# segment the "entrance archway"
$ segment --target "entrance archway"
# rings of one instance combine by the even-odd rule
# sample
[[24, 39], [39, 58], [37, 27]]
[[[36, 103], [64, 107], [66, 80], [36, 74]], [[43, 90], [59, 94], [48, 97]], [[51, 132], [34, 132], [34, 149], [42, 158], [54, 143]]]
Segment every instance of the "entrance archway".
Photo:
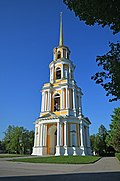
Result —
[[48, 130], [48, 134], [49, 140], [47, 147], [48, 145], [48, 154], [53, 155], [54, 155], [56, 151], [57, 139], [57, 127], [55, 125], [51, 126]]

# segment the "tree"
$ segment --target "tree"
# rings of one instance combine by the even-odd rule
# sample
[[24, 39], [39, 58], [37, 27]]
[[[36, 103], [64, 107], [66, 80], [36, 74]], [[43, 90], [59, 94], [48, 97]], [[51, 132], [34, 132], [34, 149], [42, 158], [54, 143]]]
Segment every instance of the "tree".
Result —
[[31, 150], [33, 146], [34, 133], [33, 131], [29, 131], [24, 128], [25, 127], [11, 126], [9, 125], [5, 133], [4, 139], [3, 140], [5, 147], [6, 151], [9, 153], [13, 153], [22, 154], [31, 153]]
[[4, 150], [4, 146], [3, 141], [0, 140], [0, 153], [4, 152], [5, 148]]
[[107, 129], [103, 126], [105, 125], [100, 125], [99, 130], [98, 128], [98, 133], [96, 135], [94, 134], [90, 136], [90, 140], [92, 152], [94, 153], [94, 152], [101, 156], [108, 155], [112, 155], [114, 154], [114, 150], [111, 146], [107, 145], [106, 140], [107, 134], [108, 136], [108, 132]]
[[96, 83], [101, 85], [105, 90], [107, 92], [106, 96], [113, 95], [111, 96], [115, 96], [112, 98], [108, 100], [111, 101], [116, 101], [120, 99], [120, 44], [119, 42], [115, 44], [112, 43], [109, 45], [111, 49], [108, 53], [102, 56], [98, 56], [96, 60], [98, 62], [98, 66], [102, 66], [103, 71], [99, 72], [97, 72], [93, 77], [92, 75], [92, 79], [96, 81]]
[[[98, 25], [102, 25], [102, 27], [109, 26], [110, 28], [113, 32], [113, 34], [120, 32], [120, 1], [118, 0], [110, 0], [102, 1], [104, 0], [99, 1], [93, 0], [63, 0], [63, 2], [67, 5], [69, 9], [74, 11], [76, 16], [77, 16], [82, 20], [88, 25], [94, 25], [97, 23]], [[119, 79], [120, 75], [120, 43], [118, 42], [116, 43], [110, 43], [109, 47], [111, 48], [109, 52], [102, 56], [97, 56], [96, 62], [98, 63], [98, 66], [102, 66], [103, 70], [104, 71], [98, 72], [93, 76], [91, 77], [96, 83], [101, 85], [107, 92], [106, 96], [112, 95], [114, 97], [108, 100], [111, 101], [120, 100], [120, 83]]]
[[115, 108], [113, 112], [113, 115], [111, 116], [112, 118], [110, 126], [110, 131], [109, 129], [108, 135], [106, 139], [108, 145], [113, 147], [115, 150], [115, 151], [120, 152], [120, 106], [119, 108]]
[[9, 153], [11, 152], [11, 143], [12, 135], [14, 128], [14, 126], [9, 125], [6, 132], [5, 133], [4, 132], [5, 136], [3, 140], [3, 142], [5, 146], [5, 150]]
[[95, 139], [94, 147], [95, 151], [98, 155], [102, 156], [104, 152], [103, 149], [104, 151], [104, 143], [100, 136], [98, 135], [100, 134], [96, 134]]
[[107, 129], [103, 126], [105, 125], [100, 125], [99, 130], [98, 128], [98, 132], [95, 139], [95, 150], [100, 154], [98, 155], [103, 155], [107, 153], [107, 146], [105, 141], [107, 134]]
[[112, 30], [114, 34], [119, 32], [120, 30], [120, 1], [118, 0], [105, 0], [107, 1], [102, 0], [98, 1], [94, 0], [63, 0], [63, 2], [67, 5], [69, 9], [74, 11], [76, 16], [77, 16], [81, 19], [80, 20], [86, 21], [84, 22], [88, 25], [94, 25], [96, 22], [98, 25], [102, 25], [102, 27], [109, 26], [111, 30]]
[[34, 144], [34, 131], [30, 131], [29, 134], [29, 145], [28, 146], [30, 154], [32, 153], [32, 148]]
[[106, 140], [105, 139], [107, 133], [107, 130], [104, 125], [101, 124], [98, 130], [98, 133], [102, 140]]
[[94, 134], [92, 135], [90, 135], [90, 142], [92, 153], [94, 153], [95, 149], [95, 139], [96, 135]]

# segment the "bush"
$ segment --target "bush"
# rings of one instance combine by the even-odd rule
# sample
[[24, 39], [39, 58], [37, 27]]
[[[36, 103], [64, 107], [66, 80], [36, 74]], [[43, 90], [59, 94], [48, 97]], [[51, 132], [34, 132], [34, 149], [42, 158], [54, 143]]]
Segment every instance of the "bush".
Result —
[[116, 153], [115, 155], [120, 162], [120, 153]]

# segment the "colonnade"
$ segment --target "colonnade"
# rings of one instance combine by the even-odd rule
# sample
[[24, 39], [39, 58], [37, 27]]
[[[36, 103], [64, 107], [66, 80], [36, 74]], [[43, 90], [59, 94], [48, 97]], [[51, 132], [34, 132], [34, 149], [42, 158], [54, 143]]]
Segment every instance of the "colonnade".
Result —
[[[73, 72], [72, 68], [70, 64], [66, 64], [62, 63], [60, 68], [61, 70], [61, 79], [73, 80], [74, 78]], [[54, 64], [52, 64], [50, 68], [50, 81], [51, 83], [55, 83], [55, 79], [56, 81], [55, 76], [55, 69], [59, 67], [60, 66], [56, 66], [56, 68]], [[67, 68], [65, 68], [66, 65]]]
[[[72, 139], [71, 141], [70, 132], [69, 133], [67, 132], [71, 130], [68, 130], [68, 124], [70, 124], [70, 123], [66, 121], [64, 122], [60, 122], [58, 121], [56, 126], [57, 132], [57, 142], [56, 147], [58, 147], [58, 148], [62, 146], [66, 147], [66, 148], [70, 146], [72, 146], [71, 143]], [[75, 140], [76, 138], [76, 143], [78, 143], [74, 146], [77, 147], [90, 147], [89, 131], [89, 127], [84, 125], [78, 124], [79, 125], [78, 127], [78, 131], [77, 128], [75, 132], [76, 132], [75, 136], [76, 134]], [[49, 146], [47, 144], [47, 137], [48, 133], [47, 124], [43, 123], [41, 123], [37, 128], [36, 126], [35, 133], [35, 134], [34, 147], [38, 146], [43, 147]], [[37, 131], [38, 133], [37, 135], [36, 133]], [[66, 149], [66, 153], [67, 155], [67, 151]]]
[[[60, 106], [60, 110], [67, 109], [73, 109], [74, 113], [74, 115], [75, 117], [82, 114], [81, 96], [81, 93], [76, 91], [76, 89], [74, 88], [72, 89], [73, 88], [69, 88], [66, 86], [61, 88], [60, 100], [61, 104]], [[51, 99], [54, 99], [54, 95], [52, 95], [52, 93], [49, 88], [49, 90], [43, 91], [42, 92], [42, 97], [41, 112], [52, 111], [52, 100], [53, 102], [55, 101]], [[70, 95], [70, 91], [71, 89], [71, 94]]]
[[50, 111], [51, 111], [51, 91], [49, 90], [45, 91], [43, 91], [42, 94], [42, 101], [41, 108], [41, 112]]

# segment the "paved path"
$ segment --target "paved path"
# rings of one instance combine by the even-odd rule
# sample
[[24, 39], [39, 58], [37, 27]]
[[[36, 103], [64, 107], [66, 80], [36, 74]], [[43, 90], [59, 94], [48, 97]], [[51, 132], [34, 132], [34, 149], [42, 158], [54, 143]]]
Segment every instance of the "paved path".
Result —
[[39, 164], [31, 163], [13, 162], [7, 161], [4, 159], [0, 159], [0, 181], [6, 181], [10, 180], [17, 181], [28, 181], [49, 180], [57, 181], [61, 180], [70, 181], [74, 180], [91, 181], [109, 181], [116, 181], [120, 180], [120, 164], [116, 158], [114, 157], [105, 157], [93, 164], [66, 164]]

